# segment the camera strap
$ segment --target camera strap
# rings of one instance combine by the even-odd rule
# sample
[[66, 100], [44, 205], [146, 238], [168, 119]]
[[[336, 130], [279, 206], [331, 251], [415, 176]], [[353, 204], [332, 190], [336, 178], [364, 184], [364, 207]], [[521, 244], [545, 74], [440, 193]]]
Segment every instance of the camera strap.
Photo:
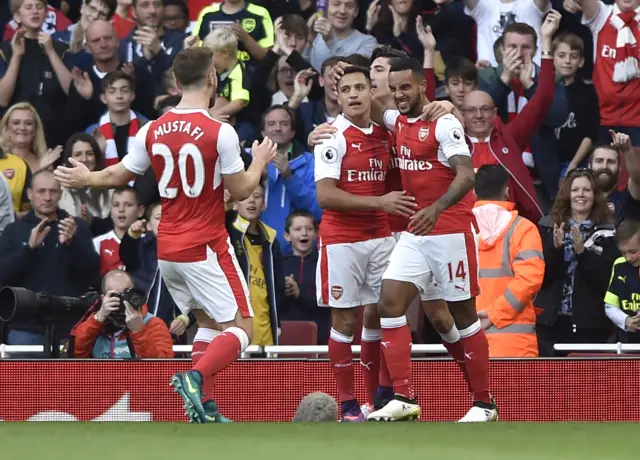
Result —
[[129, 330], [125, 328], [124, 332], [129, 350], [130, 350], [131, 358], [129, 359], [138, 359], [138, 358], [135, 352], [135, 348], [132, 340], [130, 336]]

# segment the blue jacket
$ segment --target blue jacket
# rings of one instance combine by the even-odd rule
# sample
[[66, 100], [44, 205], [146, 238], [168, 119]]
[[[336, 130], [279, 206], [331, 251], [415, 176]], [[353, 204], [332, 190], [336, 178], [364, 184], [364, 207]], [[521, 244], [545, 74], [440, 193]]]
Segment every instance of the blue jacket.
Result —
[[[278, 330], [280, 323], [279, 311], [282, 307], [284, 298], [285, 282], [282, 264], [282, 257], [275, 230], [259, 221], [259, 226], [264, 241], [262, 253], [262, 264], [267, 286], [273, 343], [278, 345]], [[244, 238], [249, 225], [248, 221], [236, 214], [234, 221], [227, 219], [229, 235], [239, 264], [249, 286], [249, 262], [245, 246]], [[235, 214], [231, 212], [227, 214]]]
[[260, 219], [267, 225], [275, 229], [284, 256], [292, 253], [289, 243], [284, 239], [286, 217], [293, 211], [300, 210], [310, 212], [318, 222], [322, 216], [322, 210], [317, 203], [314, 174], [314, 155], [305, 151], [302, 145], [294, 141], [293, 151], [290, 155], [290, 167], [292, 171], [292, 176], [285, 180], [273, 163], [269, 164], [267, 171], [266, 199], [266, 208]]
[[285, 302], [286, 307], [281, 316], [281, 320], [302, 321], [312, 321], [316, 323], [318, 327], [318, 345], [325, 345], [328, 343], [331, 319], [331, 309], [318, 306], [317, 302], [316, 283], [316, 269], [318, 258], [318, 250], [314, 248], [312, 252], [304, 258], [292, 255], [284, 258], [283, 264], [285, 277], [293, 274], [295, 279], [299, 286], [300, 290], [300, 294], [297, 299], [287, 298]]
[[160, 51], [149, 61], [144, 57], [141, 46], [136, 43], [133, 36], [137, 28], [133, 28], [129, 34], [120, 43], [118, 53], [118, 59], [123, 62], [132, 62], [138, 64], [147, 68], [153, 76], [154, 82], [154, 90], [156, 95], [164, 94], [163, 81], [165, 72], [171, 68], [175, 57], [183, 48], [186, 34], [184, 34], [165, 29], [162, 38]]

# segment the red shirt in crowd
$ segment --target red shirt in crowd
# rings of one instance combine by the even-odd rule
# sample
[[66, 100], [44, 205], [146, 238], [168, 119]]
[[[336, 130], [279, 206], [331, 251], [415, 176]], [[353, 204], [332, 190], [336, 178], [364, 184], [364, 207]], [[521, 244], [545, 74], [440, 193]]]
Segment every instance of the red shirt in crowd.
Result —
[[[42, 26], [42, 31], [51, 34], [60, 31], [66, 30], [73, 23], [57, 9], [48, 5], [45, 20]], [[3, 37], [3, 41], [10, 41], [18, 28], [18, 23], [14, 20], [12, 20], [5, 25]]]

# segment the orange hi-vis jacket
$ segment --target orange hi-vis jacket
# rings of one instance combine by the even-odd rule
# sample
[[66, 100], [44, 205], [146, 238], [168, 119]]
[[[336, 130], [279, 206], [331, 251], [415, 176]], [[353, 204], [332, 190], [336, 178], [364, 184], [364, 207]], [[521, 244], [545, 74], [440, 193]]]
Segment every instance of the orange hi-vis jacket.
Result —
[[518, 215], [514, 203], [499, 201], [477, 201], [473, 210], [478, 223], [479, 233], [478, 251], [481, 293], [476, 302], [477, 310], [486, 312], [493, 325], [485, 330], [489, 343], [490, 357], [538, 357], [538, 345], [535, 331], [536, 315], [533, 299], [542, 286], [545, 268], [541, 238], [537, 227], [530, 221]]

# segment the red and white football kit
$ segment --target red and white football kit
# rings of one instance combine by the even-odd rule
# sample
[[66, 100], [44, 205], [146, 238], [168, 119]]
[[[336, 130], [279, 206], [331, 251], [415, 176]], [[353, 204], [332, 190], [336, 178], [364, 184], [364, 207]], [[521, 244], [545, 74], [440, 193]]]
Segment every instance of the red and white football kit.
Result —
[[[316, 272], [317, 298], [320, 305], [338, 308], [348, 308], [377, 303], [379, 299], [382, 276], [387, 266], [394, 244], [386, 214], [382, 211], [336, 211], [328, 209], [324, 211], [319, 231], [320, 255]], [[366, 129], [357, 127], [340, 114], [332, 124], [339, 131], [315, 147], [315, 182], [328, 178], [338, 180], [338, 188], [355, 195], [370, 196], [381, 196], [385, 194], [385, 180], [390, 158], [388, 132], [383, 128], [374, 124]]]
[[[474, 217], [472, 212], [473, 200], [472, 195], [468, 195], [442, 213], [429, 235], [417, 236], [407, 231], [402, 233], [392, 254], [388, 268], [382, 278], [409, 282], [417, 287], [423, 300], [439, 298], [449, 301], [464, 301], [479, 294], [477, 252], [473, 227]], [[419, 209], [426, 208], [440, 199], [447, 191], [455, 175], [447, 160], [454, 155], [471, 156], [465, 140], [463, 127], [453, 115], [446, 115], [432, 122], [410, 119], [396, 111], [386, 111], [384, 118], [386, 126], [395, 132], [398, 161], [403, 187], [407, 194], [415, 197]], [[434, 282], [438, 286], [439, 296], [432, 291]]]
[[113, 270], [120, 269], [124, 270], [125, 267], [120, 258], [119, 250], [121, 241], [113, 230], [112, 231], [94, 238], [93, 241], [96, 252], [99, 254], [100, 260], [100, 276], [103, 276], [107, 273]]
[[246, 282], [235, 256], [225, 225], [223, 174], [233, 174], [244, 170], [237, 133], [230, 125], [216, 121], [203, 109], [173, 109], [157, 120], [147, 123], [137, 134], [128, 153], [122, 160], [123, 167], [140, 176], [151, 166], [157, 178], [162, 204], [162, 216], [158, 231], [158, 264], [163, 278], [175, 302], [185, 314], [194, 309], [203, 309], [219, 323], [232, 321], [239, 310], [244, 317], [253, 316]]

